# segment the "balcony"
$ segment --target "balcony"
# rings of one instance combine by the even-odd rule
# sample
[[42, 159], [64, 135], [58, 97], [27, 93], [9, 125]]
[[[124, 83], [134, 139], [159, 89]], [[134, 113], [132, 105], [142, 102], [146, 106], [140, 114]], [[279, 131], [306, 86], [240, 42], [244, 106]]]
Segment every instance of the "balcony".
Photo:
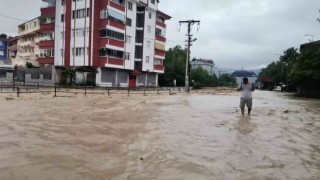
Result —
[[154, 65], [154, 69], [155, 71], [159, 71], [164, 72], [164, 66], [158, 65]]
[[8, 50], [13, 51], [17, 51], [17, 45], [13, 45], [9, 47]]
[[55, 6], [48, 6], [50, 7], [45, 7], [41, 8], [41, 16], [48, 17], [55, 17]]
[[156, 25], [161, 27], [166, 28], [166, 24], [162, 22], [158, 21], [156, 21]]
[[163, 51], [157, 50], [156, 48], [155, 53], [156, 56], [164, 58], [165, 56], [165, 52]]
[[110, 57], [99, 57], [99, 66], [103, 67], [120, 66], [124, 66], [124, 60], [120, 58]]
[[109, 25], [120, 29], [125, 30], [125, 24], [122, 24], [122, 23], [111, 20], [109, 21]]
[[42, 49], [49, 49], [54, 48], [54, 40], [44, 40], [39, 42], [39, 47]]
[[155, 42], [155, 49], [158, 50], [163, 51], [164, 53], [165, 49], [165, 44], [157, 42]]
[[164, 42], [166, 42], [166, 38], [159, 35], [156, 35], [156, 40], [158, 41], [166, 43]]
[[43, 58], [38, 58], [37, 60], [41, 66], [46, 65], [46, 64], [53, 65], [54, 63], [54, 58], [52, 57], [41, 57]]
[[27, 42], [23, 42], [19, 44], [19, 46], [24, 47], [34, 47], [35, 46], [35, 42], [33, 41], [25, 41]]
[[49, 33], [54, 31], [55, 29], [55, 23], [54, 22], [50, 22], [52, 23], [42, 24], [40, 26], [40, 31], [44, 33]]
[[112, 1], [110, 1], [110, 6], [121, 11], [125, 12], [125, 6], [126, 5], [122, 4]]

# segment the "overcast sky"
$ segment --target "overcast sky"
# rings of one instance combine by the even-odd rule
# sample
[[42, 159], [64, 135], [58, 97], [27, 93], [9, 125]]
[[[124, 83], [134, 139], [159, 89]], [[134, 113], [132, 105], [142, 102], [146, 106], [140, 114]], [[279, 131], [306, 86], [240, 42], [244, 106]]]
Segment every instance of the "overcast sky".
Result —
[[[197, 25], [194, 26], [193, 31], [194, 36], [198, 39], [194, 44], [192, 48], [192, 57], [209, 59], [213, 59], [218, 67], [239, 69], [243, 67], [247, 69], [253, 69], [262, 67], [278, 58], [275, 54], [280, 54], [289, 47], [299, 47], [300, 44], [308, 42], [309, 37], [303, 36], [306, 34], [313, 34], [315, 40], [320, 39], [320, 24], [316, 20], [320, 15], [318, 11], [320, 8], [320, 0], [160, 0], [160, 4], [159, 9], [173, 17], [168, 23], [167, 38], [168, 40], [167, 47], [172, 47], [176, 45], [184, 46], [184, 41], [187, 28], [186, 25], [182, 25], [179, 32], [178, 20], [201, 20], [200, 28], [197, 32]], [[0, 14], [25, 19], [31, 19], [40, 15], [41, 0], [0, 0]], [[17, 31], [17, 26], [24, 22], [0, 17], [0, 33], [6, 33], [10, 35], [16, 35]]]

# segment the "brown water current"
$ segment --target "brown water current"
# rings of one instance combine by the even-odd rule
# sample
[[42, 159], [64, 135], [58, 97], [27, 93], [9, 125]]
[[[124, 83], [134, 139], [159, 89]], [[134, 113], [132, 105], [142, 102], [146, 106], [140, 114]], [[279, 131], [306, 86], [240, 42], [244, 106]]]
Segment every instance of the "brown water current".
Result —
[[149, 96], [133, 95], [129, 97], [117, 95], [110, 98], [100, 95], [53, 98], [49, 95], [24, 95], [20, 98], [8, 100], [0, 96], [0, 179], [112, 179], [117, 180], [172, 179], [176, 180], [181, 179], [246, 179], [320, 179], [320, 100], [294, 98], [288, 94], [256, 91], [254, 95], [252, 116], [241, 116], [238, 106], [240, 98], [237, 94], [227, 95], [199, 95]]

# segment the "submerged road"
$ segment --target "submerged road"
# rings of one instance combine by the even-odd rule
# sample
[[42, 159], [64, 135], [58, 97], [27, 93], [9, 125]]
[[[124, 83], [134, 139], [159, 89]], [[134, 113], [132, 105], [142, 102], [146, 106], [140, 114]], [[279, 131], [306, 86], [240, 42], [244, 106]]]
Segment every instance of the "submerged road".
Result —
[[320, 179], [320, 100], [295, 98], [287, 94], [256, 91], [254, 95], [252, 116], [241, 116], [238, 108], [239, 96], [235, 95], [197, 95], [153, 96], [147, 97], [139, 96], [106, 98], [102, 96], [91, 97], [26, 100], [1, 101], [0, 106], [1, 113], [0, 130], [0, 179], [125, 179], [249, 179]]

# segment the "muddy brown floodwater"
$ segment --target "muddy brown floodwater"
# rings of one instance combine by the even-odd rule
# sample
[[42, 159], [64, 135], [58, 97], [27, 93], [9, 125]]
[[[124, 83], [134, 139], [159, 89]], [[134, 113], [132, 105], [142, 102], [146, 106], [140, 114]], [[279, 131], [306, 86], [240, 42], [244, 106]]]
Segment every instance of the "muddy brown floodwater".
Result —
[[93, 95], [86, 97], [79, 95], [72, 97], [52, 98], [52, 95], [23, 95], [19, 98], [8, 100], [0, 94], [0, 179], [112, 179], [116, 180], [173, 179], [188, 179], [192, 180], [209, 179], [320, 179], [320, 100], [294, 98], [289, 95], [273, 92], [258, 92], [254, 94], [254, 107], [252, 116], [241, 116], [238, 108], [239, 98], [236, 94], [226, 95], [201, 95], [147, 96], [133, 95], [129, 97], [116, 95], [109, 98], [103, 95]]

